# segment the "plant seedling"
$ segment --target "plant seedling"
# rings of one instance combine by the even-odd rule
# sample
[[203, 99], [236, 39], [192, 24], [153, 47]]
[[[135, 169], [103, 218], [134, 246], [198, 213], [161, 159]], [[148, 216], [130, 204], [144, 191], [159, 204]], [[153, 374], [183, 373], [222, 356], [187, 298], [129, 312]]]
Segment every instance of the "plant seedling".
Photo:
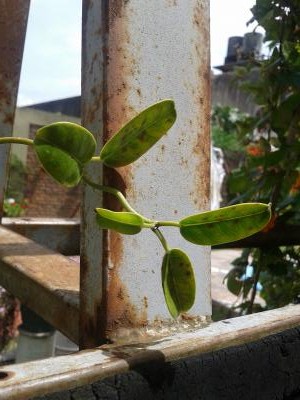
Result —
[[249, 203], [235, 205], [186, 217], [178, 221], [158, 221], [147, 218], [133, 209], [121, 192], [115, 188], [99, 184], [90, 180], [85, 170], [87, 163], [100, 162], [109, 167], [114, 168], [127, 165], [135, 161], [144, 154], [159, 140], [165, 135], [175, 122], [176, 116], [175, 106], [172, 100], [167, 99], [154, 104], [140, 113], [117, 132], [104, 146], [99, 155], [95, 155], [96, 143], [93, 135], [83, 127], [74, 123], [62, 122], [51, 124], [38, 130], [34, 140], [14, 137], [10, 138], [0, 138], [0, 143], [18, 143], [33, 146], [40, 162], [47, 173], [59, 183], [68, 187], [76, 186], [81, 180], [98, 190], [110, 193], [117, 197], [122, 207], [123, 211], [117, 212], [101, 208], [96, 208], [95, 215], [99, 229], [111, 229], [122, 234], [134, 235], [139, 233], [142, 229], [148, 229], [155, 234], [163, 247], [164, 253], [161, 269], [162, 287], [167, 307], [172, 317], [177, 318], [181, 313], [186, 312], [193, 306], [196, 292], [196, 287], [193, 268], [188, 255], [180, 249], [169, 247], [166, 239], [159, 227], [167, 226], [179, 229], [180, 233], [185, 240], [198, 245], [214, 245], [238, 240], [251, 235], [260, 230], [269, 222], [271, 216], [270, 205], [259, 203]]

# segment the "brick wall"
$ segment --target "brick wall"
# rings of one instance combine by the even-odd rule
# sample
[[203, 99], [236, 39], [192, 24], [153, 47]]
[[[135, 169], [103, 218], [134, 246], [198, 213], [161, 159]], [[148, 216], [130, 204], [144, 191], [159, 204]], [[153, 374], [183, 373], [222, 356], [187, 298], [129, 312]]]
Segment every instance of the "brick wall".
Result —
[[[55, 182], [42, 168], [32, 147], [28, 147], [27, 162], [28, 177], [25, 190], [25, 195], [28, 200], [28, 207], [26, 210], [25, 216], [36, 217], [60, 217], [69, 218], [78, 217], [80, 212], [81, 190], [80, 185], [74, 188], [69, 189], [62, 186]], [[40, 126], [30, 124], [30, 137], [33, 138], [36, 131]]]

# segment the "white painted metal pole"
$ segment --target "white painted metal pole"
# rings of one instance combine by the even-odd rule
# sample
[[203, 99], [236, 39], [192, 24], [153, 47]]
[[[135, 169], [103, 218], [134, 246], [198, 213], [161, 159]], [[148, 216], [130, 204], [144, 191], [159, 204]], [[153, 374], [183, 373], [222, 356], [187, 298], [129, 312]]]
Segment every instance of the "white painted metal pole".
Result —
[[[141, 159], [127, 167], [104, 171], [105, 182], [122, 190], [136, 210], [154, 219], [178, 219], [209, 208], [210, 141], [209, 136], [210, 94], [209, 35], [209, 0], [153, 0], [146, 2], [135, 0], [104, 2], [90, 0], [85, 2], [84, 55], [84, 66], [83, 121], [98, 137], [99, 142], [106, 141], [125, 123], [143, 109], [161, 99], [170, 98], [175, 100], [178, 115], [176, 123], [167, 136], [163, 139]], [[131, 341], [143, 337], [198, 325], [211, 314], [209, 249], [188, 244], [182, 240], [178, 232], [174, 232], [169, 228], [164, 230], [172, 247], [181, 247], [189, 253], [195, 268], [197, 283], [197, 296], [195, 304], [188, 316], [178, 321], [172, 321], [165, 304], [161, 287], [161, 262], [163, 254], [161, 246], [150, 232], [143, 232], [139, 235], [127, 237], [110, 232], [103, 239], [93, 232], [94, 226], [85, 223], [82, 247], [84, 256], [82, 275], [82, 291], [87, 297], [90, 287], [97, 288], [98, 298], [94, 306], [82, 311], [85, 328], [92, 328], [88, 335], [98, 334], [104, 339]], [[88, 247], [101, 249], [103, 245], [102, 265], [83, 249]], [[115, 207], [110, 198], [104, 197], [104, 205], [109, 208]], [[96, 282], [92, 271], [99, 271], [100, 264], [103, 272]], [[91, 208], [91, 202], [85, 201], [85, 212]]]

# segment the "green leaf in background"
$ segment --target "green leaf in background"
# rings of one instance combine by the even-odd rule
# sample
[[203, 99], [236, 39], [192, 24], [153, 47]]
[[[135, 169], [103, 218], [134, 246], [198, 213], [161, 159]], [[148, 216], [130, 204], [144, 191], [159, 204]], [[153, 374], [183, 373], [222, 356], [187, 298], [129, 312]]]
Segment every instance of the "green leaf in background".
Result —
[[55, 180], [64, 185], [69, 187], [77, 185], [81, 178], [83, 166], [91, 159], [95, 152], [96, 144], [94, 137], [90, 132], [81, 126], [70, 122], [58, 122], [43, 127], [38, 130], [34, 142], [34, 147], [40, 162], [48, 174], [50, 174]]
[[243, 285], [243, 283], [241, 279], [241, 273], [240, 269], [235, 268], [229, 271], [229, 272], [224, 279], [226, 282], [228, 290], [233, 294], [237, 296], [239, 295], [242, 289]]
[[139, 233], [143, 226], [143, 222], [142, 218], [138, 215], [131, 212], [116, 212], [101, 208], [96, 208], [96, 216], [98, 225], [103, 229], [111, 229], [120, 233], [125, 234], [133, 235]]
[[300, 105], [300, 93], [296, 93], [286, 98], [272, 114], [271, 117], [271, 126], [277, 133], [283, 134], [289, 127], [292, 121], [295, 116], [298, 120], [300, 119], [299, 115]]
[[130, 121], [105, 144], [100, 153], [100, 158], [104, 164], [110, 167], [119, 167], [127, 165], [133, 162], [145, 153], [169, 130], [176, 120], [176, 113], [174, 103], [172, 100], [164, 100], [151, 106], [143, 111]]
[[251, 235], [261, 230], [267, 224], [270, 219], [271, 215], [270, 205], [259, 203], [246, 203], [231, 206], [190, 216], [183, 219], [179, 222], [181, 235], [187, 240], [193, 243], [201, 245], [215, 245], [235, 241]]
[[187, 255], [182, 250], [174, 248], [167, 252], [164, 256], [162, 266], [162, 285], [166, 303], [169, 311], [173, 318], [177, 318], [180, 313], [188, 311], [193, 306], [195, 298], [196, 287], [193, 268]]
[[245, 192], [249, 189], [249, 185], [248, 184], [247, 179], [245, 179], [246, 171], [243, 169], [235, 169], [233, 170], [232, 170], [227, 179], [227, 183], [229, 192], [230, 194], [241, 193]]

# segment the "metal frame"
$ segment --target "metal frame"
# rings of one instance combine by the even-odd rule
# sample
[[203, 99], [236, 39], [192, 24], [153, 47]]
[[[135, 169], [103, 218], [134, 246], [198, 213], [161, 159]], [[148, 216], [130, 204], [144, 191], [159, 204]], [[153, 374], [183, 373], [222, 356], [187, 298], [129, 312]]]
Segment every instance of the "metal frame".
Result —
[[[201, 258], [203, 272], [196, 278], [203, 281], [201, 294], [190, 317], [173, 327], [162, 304], [157, 308], [154, 302], [161, 299], [157, 293], [157, 280], [150, 280], [149, 287], [142, 287], [141, 282], [149, 277], [152, 264], [146, 266], [136, 280], [134, 272], [137, 263], [144, 263], [137, 255], [144, 255], [145, 243], [127, 240], [114, 234], [102, 234], [95, 226], [92, 209], [102, 203], [115, 208], [113, 201], [85, 187], [81, 239], [80, 290], [79, 285], [79, 270], [75, 263], [19, 234], [0, 227], [0, 280], [9, 290], [83, 348], [94, 347], [113, 337], [119, 343], [67, 356], [0, 368], [0, 399], [21, 399], [84, 385], [115, 374], [128, 371], [139, 365], [157, 360], [170, 361], [257, 340], [300, 324], [300, 305], [212, 324], [204, 329], [195, 329], [201, 315], [205, 316], [210, 314], [209, 272], [209, 249], [203, 249], [191, 255], [194, 260]], [[118, 186], [142, 212], [150, 209], [150, 213], [159, 215], [164, 211], [161, 205], [168, 201], [170, 216], [208, 207], [209, 193], [209, 74], [209, 47], [208, 38], [209, 0], [152, 1], [145, 3], [138, 0], [118, 1], [83, 0], [83, 123], [96, 134], [99, 146], [131, 116], [157, 98], [169, 96], [177, 100], [179, 117], [182, 121], [162, 145], [135, 166], [115, 172], [95, 168], [88, 171], [94, 180], [104, 179], [106, 183]], [[4, 90], [0, 90], [0, 127], [5, 135], [11, 134], [29, 5], [29, 0], [0, 0], [0, 5], [3, 11], [0, 15], [0, 36], [12, 41], [0, 46], [0, 54], [5, 55], [6, 64], [0, 63], [0, 78], [6, 77]], [[6, 150], [0, 157], [1, 174], [0, 189], [4, 194]], [[174, 201], [155, 191], [155, 184], [161, 187], [166, 186]], [[150, 257], [157, 264], [157, 249], [154, 244]], [[180, 168], [182, 175], [173, 179], [172, 169]], [[166, 64], [160, 67], [156, 61], [164, 57]], [[171, 149], [172, 157], [166, 156], [165, 146]], [[143, 180], [147, 181], [153, 194], [146, 190]], [[153, 172], [153, 164], [160, 171], [161, 177]], [[23, 232], [34, 232], [34, 228], [27, 226]], [[163, 167], [167, 164], [171, 170], [172, 176]], [[189, 200], [185, 204], [178, 193]], [[162, 326], [162, 338], [157, 334]], [[176, 238], [172, 237], [172, 243], [177, 244]], [[141, 303], [145, 311], [141, 315]], [[185, 133], [188, 126], [190, 135]]]

